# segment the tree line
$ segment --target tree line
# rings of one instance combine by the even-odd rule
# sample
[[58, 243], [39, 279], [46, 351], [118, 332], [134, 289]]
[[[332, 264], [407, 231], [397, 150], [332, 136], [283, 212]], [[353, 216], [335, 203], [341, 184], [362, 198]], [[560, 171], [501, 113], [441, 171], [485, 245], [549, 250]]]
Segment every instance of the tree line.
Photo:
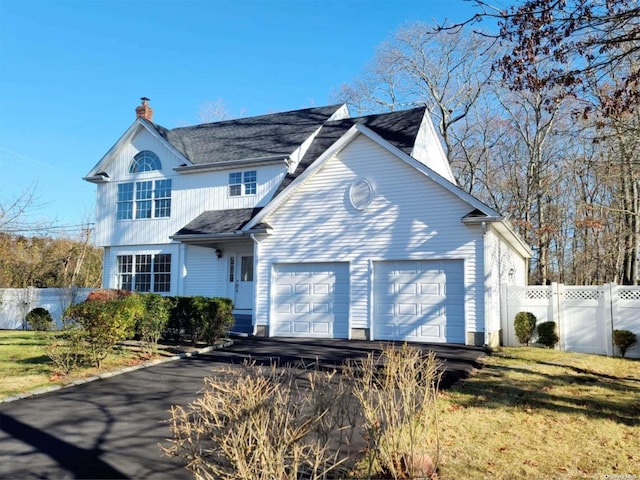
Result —
[[[545, 284], [555, 281], [571, 284], [638, 283], [640, 246], [640, 5], [638, 0], [528, 0], [502, 11], [478, 0], [479, 14], [460, 25], [415, 23], [405, 25], [379, 47], [376, 54], [357, 79], [340, 87], [335, 99], [348, 102], [357, 113], [364, 114], [427, 105], [460, 186], [500, 212], [509, 220], [535, 253], [529, 268], [530, 284]], [[495, 29], [481, 29], [484, 19], [495, 21]]]
[[60, 229], [52, 221], [32, 221], [33, 215], [39, 208], [37, 197], [37, 185], [32, 185], [17, 196], [9, 200], [0, 201], [0, 288], [65, 288], [69, 287], [96, 288], [101, 286], [102, 250], [91, 245], [91, 236], [92, 230], [88, 224], [75, 235], [59, 235]]
[[24, 288], [28, 287], [47, 288], [61, 288], [66, 287], [97, 288], [101, 285], [102, 250], [91, 245], [88, 238], [89, 232], [83, 233], [80, 238], [26, 236], [4, 233], [0, 233], [0, 288]]

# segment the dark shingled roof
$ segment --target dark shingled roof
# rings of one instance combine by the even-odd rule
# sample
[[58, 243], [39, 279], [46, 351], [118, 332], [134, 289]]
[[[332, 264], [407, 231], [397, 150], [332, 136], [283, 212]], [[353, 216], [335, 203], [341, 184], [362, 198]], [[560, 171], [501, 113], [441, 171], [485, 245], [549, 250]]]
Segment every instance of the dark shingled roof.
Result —
[[[191, 147], [199, 146], [197, 150], [192, 149], [190, 159], [195, 163], [210, 163], [291, 153], [320, 126], [324, 124], [307, 151], [293, 174], [288, 174], [276, 191], [274, 198], [290, 184], [356, 123], [364, 125], [407, 154], [411, 153], [427, 107], [347, 119], [325, 122], [340, 105], [263, 116], [184, 128], [169, 131], [157, 126], [159, 132], [180, 150], [179, 145], [191, 142]], [[174, 236], [232, 234], [241, 228], [262, 209], [249, 208], [217, 211], [206, 211], [177, 232]]]
[[315, 131], [331, 117], [342, 105], [329, 106], [305, 109], [198, 125], [189, 127], [177, 128], [170, 130], [155, 124], [156, 129], [169, 143], [194, 164], [212, 164], [229, 161], [267, 157], [279, 155], [285, 156], [291, 154], [297, 148]]
[[212, 211], [205, 211], [177, 232], [174, 236], [191, 235], [232, 234], [239, 230], [256, 214], [262, 209], [260, 208], [247, 208], [243, 209], [236, 209]]
[[278, 188], [276, 196], [289, 185], [321, 155], [356, 123], [362, 124], [408, 155], [412, 152], [418, 132], [422, 123], [423, 117], [426, 111], [426, 106], [414, 109], [352, 118], [328, 122], [324, 125], [312, 143], [293, 174], [288, 174]]

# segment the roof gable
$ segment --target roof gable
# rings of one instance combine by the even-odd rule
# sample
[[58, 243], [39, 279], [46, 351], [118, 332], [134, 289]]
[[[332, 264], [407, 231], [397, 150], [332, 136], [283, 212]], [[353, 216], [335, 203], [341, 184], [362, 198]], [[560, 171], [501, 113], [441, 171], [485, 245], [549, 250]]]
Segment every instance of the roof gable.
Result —
[[132, 143], [134, 138], [143, 130], [145, 130], [154, 137], [166, 148], [177, 157], [179, 162], [187, 162], [188, 160], [168, 142], [159, 133], [154, 124], [142, 118], [137, 118], [125, 132], [84, 178], [87, 181], [94, 183], [100, 183], [108, 181], [109, 176], [105, 173], [110, 162], [125, 145]]
[[356, 124], [365, 126], [389, 143], [408, 155], [412, 153], [416, 139], [426, 112], [426, 107], [414, 109], [345, 119], [325, 123], [322, 127], [294, 172], [286, 176], [276, 192], [276, 196], [283, 191], [326, 151], [339, 140]]
[[[277, 192], [278, 194], [266, 207], [244, 226], [242, 230], [248, 230], [260, 222], [272, 211], [276, 209], [287, 200], [302, 182], [320, 168], [324, 162], [341, 151], [359, 135], [364, 135], [436, 183], [456, 196], [469, 205], [471, 209], [476, 209], [484, 215], [485, 221], [500, 221], [504, 218], [493, 209], [463, 190], [422, 163], [412, 157], [404, 151], [386, 140], [362, 123], [357, 122], [309, 165], [295, 178], [289, 182], [286, 186]], [[332, 133], [337, 135], [337, 129]]]

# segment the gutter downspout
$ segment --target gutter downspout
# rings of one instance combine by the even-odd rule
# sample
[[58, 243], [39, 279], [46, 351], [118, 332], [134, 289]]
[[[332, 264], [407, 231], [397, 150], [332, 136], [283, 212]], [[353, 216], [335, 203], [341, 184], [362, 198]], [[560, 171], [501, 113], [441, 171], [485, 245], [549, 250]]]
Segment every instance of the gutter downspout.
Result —
[[486, 241], [486, 236], [488, 229], [487, 222], [484, 221], [481, 223], [482, 233], [483, 268], [484, 277], [483, 282], [484, 286], [483, 303], [483, 328], [484, 346], [489, 345], [489, 341], [487, 328], [488, 312], [488, 302], [487, 293], [491, 287], [487, 288], [487, 279], [491, 278], [491, 276], [487, 270], [488, 266], [488, 255]]
[[254, 260], [253, 265], [254, 275], [254, 279], [252, 299], [252, 336], [256, 336], [257, 328], [256, 319], [257, 305], [256, 296], [258, 273], [259, 247], [260, 243], [253, 232], [248, 235], [254, 243]]

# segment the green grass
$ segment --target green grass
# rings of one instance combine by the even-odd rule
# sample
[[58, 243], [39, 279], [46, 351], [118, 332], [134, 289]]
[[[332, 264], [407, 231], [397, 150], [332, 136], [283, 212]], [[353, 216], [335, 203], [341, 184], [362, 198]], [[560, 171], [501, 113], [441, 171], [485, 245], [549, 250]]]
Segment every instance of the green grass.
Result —
[[68, 376], [61, 376], [45, 353], [45, 346], [56, 332], [44, 332], [5, 330], [0, 330], [0, 399], [16, 394], [25, 393], [38, 388], [67, 383], [82, 378], [94, 375], [100, 371], [107, 371], [134, 364], [140, 361], [138, 353], [127, 349], [120, 349], [108, 356], [100, 370], [93, 368], [82, 368]]
[[49, 359], [44, 353], [44, 346], [47, 340], [52, 334], [51, 332], [9, 331], [0, 331], [0, 398], [50, 384], [49, 377], [55, 373]]
[[484, 360], [484, 367], [472, 377], [455, 388], [440, 394], [441, 458], [439, 479], [510, 479], [523, 478], [566, 479], [620, 478], [613, 475], [634, 475], [640, 479], [640, 361], [629, 360], [532, 348], [504, 348]]

